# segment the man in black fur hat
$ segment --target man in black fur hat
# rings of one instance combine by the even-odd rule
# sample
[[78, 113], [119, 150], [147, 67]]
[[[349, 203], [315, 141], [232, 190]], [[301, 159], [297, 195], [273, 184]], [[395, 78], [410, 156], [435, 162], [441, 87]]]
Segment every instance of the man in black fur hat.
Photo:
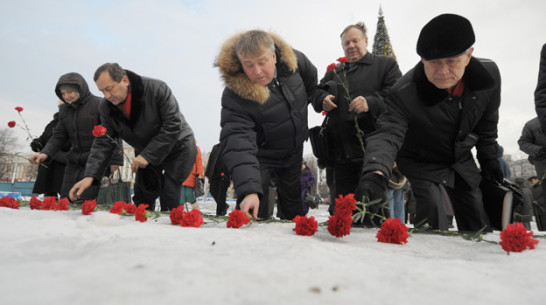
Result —
[[[448, 230], [448, 223], [445, 210], [445, 201], [450, 200], [453, 207], [459, 231], [477, 231], [490, 224], [485, 212], [479, 186], [482, 178], [502, 181], [503, 176], [497, 156], [499, 147], [497, 140], [498, 109], [500, 104], [500, 75], [496, 64], [490, 60], [473, 58], [475, 37], [471, 23], [464, 17], [451, 14], [444, 14], [434, 18], [422, 28], [417, 44], [417, 52], [421, 57], [421, 61], [398, 81], [387, 96], [387, 110], [378, 120], [379, 130], [368, 139], [363, 171], [355, 196], [359, 201], [365, 196], [370, 199], [384, 198], [388, 179], [395, 161], [403, 174], [409, 179], [416, 198], [417, 206], [415, 223], [427, 223], [434, 229]], [[471, 150], [475, 146], [481, 170], [477, 168]]]

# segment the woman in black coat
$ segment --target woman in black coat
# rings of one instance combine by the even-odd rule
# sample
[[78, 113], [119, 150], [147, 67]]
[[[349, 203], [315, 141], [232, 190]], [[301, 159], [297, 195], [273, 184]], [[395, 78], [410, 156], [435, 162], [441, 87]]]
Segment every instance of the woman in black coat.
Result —
[[[62, 149], [56, 153], [53, 157], [44, 162], [44, 166], [38, 166], [38, 174], [32, 192], [35, 194], [44, 194], [45, 197], [52, 196], [57, 197], [61, 192], [62, 183], [66, 164], [67, 162], [66, 155], [70, 148], [70, 143], [66, 142]], [[30, 145], [32, 150], [35, 152], [40, 152], [49, 140], [53, 133], [53, 131], [58, 122], [58, 112], [54, 114], [53, 119], [45, 128], [41, 136], [33, 140]]]

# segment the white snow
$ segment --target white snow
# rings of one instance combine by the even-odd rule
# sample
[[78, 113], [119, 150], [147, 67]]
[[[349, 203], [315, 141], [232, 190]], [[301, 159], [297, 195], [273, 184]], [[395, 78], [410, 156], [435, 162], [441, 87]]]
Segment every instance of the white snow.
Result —
[[[228, 229], [224, 220], [217, 223], [207, 218], [201, 228], [186, 228], [171, 225], [167, 214], [143, 223], [135, 221], [133, 216], [119, 216], [100, 210], [89, 216], [82, 215], [80, 210], [60, 211], [30, 210], [27, 205], [19, 210], [0, 208], [0, 304], [93, 304], [353, 304], [544, 304], [546, 297], [546, 240], [542, 238], [536, 249], [508, 255], [498, 244], [471, 241], [455, 236], [411, 234], [406, 245], [378, 243], [376, 237], [377, 229], [352, 228], [350, 235], [339, 239], [330, 235], [325, 227], [319, 227], [319, 232], [311, 237], [295, 235], [293, 223], [256, 223], [237, 229]], [[309, 212], [321, 222], [328, 220], [326, 205]], [[214, 203], [200, 203], [205, 214], [214, 214]], [[499, 231], [483, 236], [489, 241], [499, 241]]]

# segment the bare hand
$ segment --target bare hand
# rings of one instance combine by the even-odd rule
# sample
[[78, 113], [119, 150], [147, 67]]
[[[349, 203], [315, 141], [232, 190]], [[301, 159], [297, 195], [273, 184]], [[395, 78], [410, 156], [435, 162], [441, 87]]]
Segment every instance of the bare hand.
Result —
[[43, 153], [39, 153], [41, 154], [36, 154], [30, 157], [29, 159], [30, 163], [34, 164], [38, 164], [44, 161], [48, 158], [48, 155], [47, 155]]
[[111, 173], [115, 173], [119, 168], [119, 165], [110, 165], [110, 171]]
[[[260, 204], [259, 198], [257, 194], [256, 193], [252, 193], [245, 196], [240, 205], [240, 210], [248, 216], [254, 218], [252, 219], [257, 219], [258, 217], [259, 204]], [[252, 215], [250, 214], [250, 210], [252, 210]]]
[[139, 168], [145, 168], [149, 163], [145, 158], [140, 155], [138, 155], [132, 163], [131, 168], [133, 173], [137, 172]]
[[350, 102], [349, 107], [349, 111], [353, 111], [358, 114], [369, 111], [369, 107], [367, 102], [365, 98], [361, 96], [358, 96]]
[[327, 112], [328, 112], [338, 107], [337, 106], [333, 101], [335, 98], [335, 96], [334, 95], [329, 95], [325, 97], [322, 103], [322, 109]]
[[92, 185], [94, 179], [91, 177], [85, 177], [85, 178], [76, 183], [72, 188], [69, 193], [69, 197], [71, 201], [73, 201], [79, 199], [82, 193], [88, 188]]

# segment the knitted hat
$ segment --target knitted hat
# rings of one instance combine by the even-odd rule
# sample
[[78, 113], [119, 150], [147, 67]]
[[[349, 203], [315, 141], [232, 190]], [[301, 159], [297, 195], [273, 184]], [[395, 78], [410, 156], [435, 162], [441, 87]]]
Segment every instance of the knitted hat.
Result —
[[475, 35], [471, 24], [469, 20], [461, 16], [452, 14], [443, 14], [434, 18], [423, 27], [419, 36], [417, 44], [417, 53], [426, 60], [430, 60], [457, 56], [463, 53], [473, 45], [475, 41]]

